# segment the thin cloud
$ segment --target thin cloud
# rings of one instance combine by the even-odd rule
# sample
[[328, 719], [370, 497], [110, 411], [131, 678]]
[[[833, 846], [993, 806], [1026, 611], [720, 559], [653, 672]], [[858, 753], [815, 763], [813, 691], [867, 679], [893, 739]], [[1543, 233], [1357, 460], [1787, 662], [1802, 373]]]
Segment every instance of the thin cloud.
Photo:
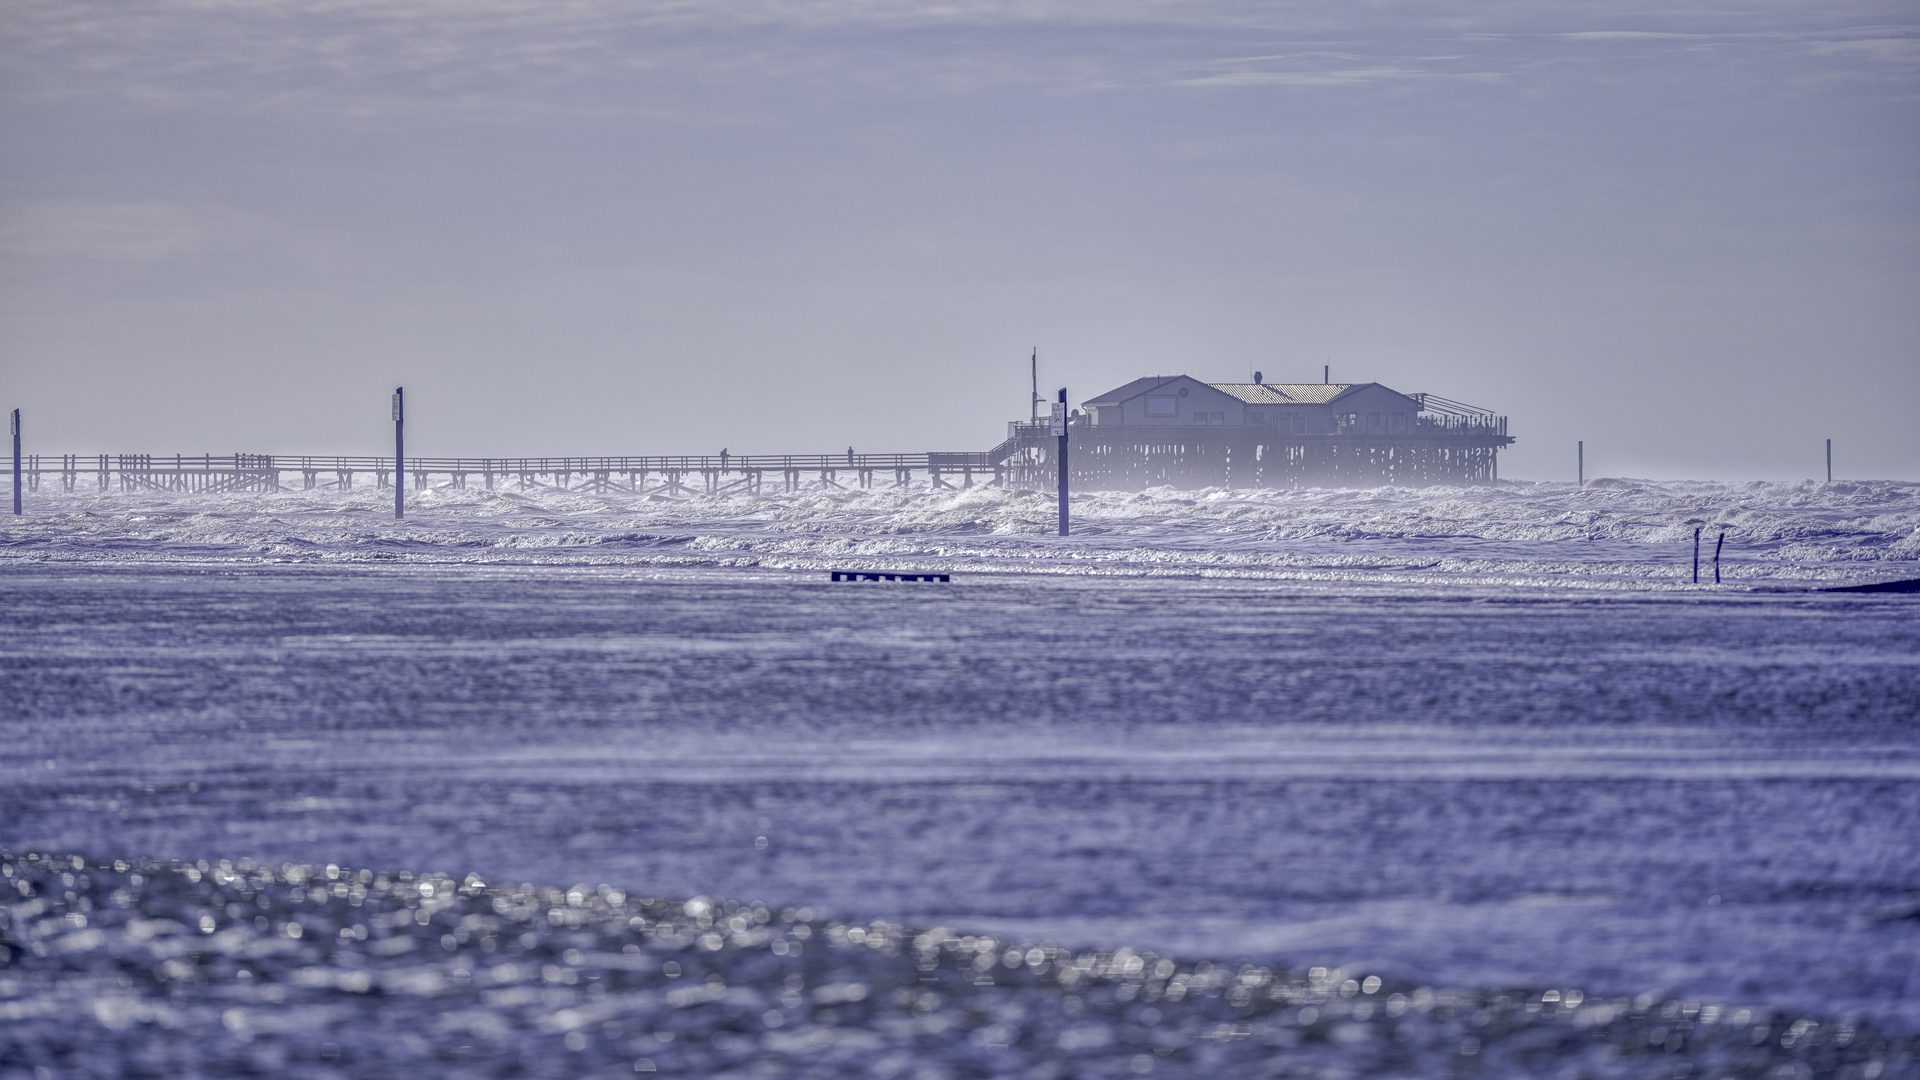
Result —
[[1443, 79], [1484, 81], [1501, 79], [1502, 75], [1496, 72], [1443, 72], [1413, 68], [1384, 66], [1358, 68], [1305, 71], [1236, 72], [1179, 80], [1175, 85], [1192, 86], [1262, 86], [1339, 87], [1414, 80]]
[[17, 201], [0, 208], [0, 250], [17, 257], [74, 259], [114, 263], [153, 263], [199, 256], [257, 241], [271, 230], [255, 215], [222, 208], [196, 208], [158, 202], [121, 202], [86, 200]]
[[1920, 65], [1920, 36], [1915, 36], [1913, 31], [1908, 30], [1897, 36], [1865, 37], [1851, 40], [1826, 42], [1814, 46], [1811, 50], [1816, 55], [1846, 58], [1855, 58], [1902, 66]]
[[1553, 35], [1558, 38], [1572, 40], [1634, 40], [1657, 39], [1694, 39], [1711, 36], [1703, 34], [1659, 31], [1617, 30], [1570, 31]]
[[[0, 71], [16, 101], [112, 96], [152, 108], [185, 105], [241, 111], [302, 110], [361, 116], [433, 111], [503, 118], [538, 112], [672, 112], [664, 98], [683, 93], [700, 107], [741, 87], [775, 84], [953, 93], [1013, 85], [1082, 92], [1145, 86], [1355, 87], [1418, 80], [1497, 80], [1555, 59], [1589, 59], [1596, 48], [1821, 39], [1810, 55], [1833, 67], [1867, 64], [1903, 74], [1911, 64], [1910, 29], [1835, 42], [1836, 27], [1886, 25], [1899, 3], [1708, 5], [1678, 11], [1621, 13], [1608, 4], [1486, 6], [1450, 0], [1398, 4], [1386, 10], [1313, 0], [1280, 4], [1159, 0], [885, 2], [881, 0], [552, 0], [162, 0], [134, 5], [98, 0], [13, 0], [0, 27]], [[1210, 62], [1206, 54], [1281, 50], [1254, 46], [1291, 41], [1363, 43], [1344, 59], [1322, 64], [1285, 56]]]

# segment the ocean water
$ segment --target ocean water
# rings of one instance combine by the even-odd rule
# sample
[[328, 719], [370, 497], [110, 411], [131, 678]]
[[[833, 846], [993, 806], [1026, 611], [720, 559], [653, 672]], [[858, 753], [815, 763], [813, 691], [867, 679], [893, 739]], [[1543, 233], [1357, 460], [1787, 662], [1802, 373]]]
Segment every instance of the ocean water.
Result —
[[[1075, 537], [1052, 537], [1050, 498], [980, 489], [655, 501], [548, 491], [427, 491], [396, 524], [376, 491], [208, 497], [39, 494], [0, 534], [0, 886], [0, 1075], [1521, 1076], [1916, 1076], [1920, 1061], [1920, 596], [1813, 592], [1808, 587], [1920, 577], [1920, 484], [1609, 484], [1423, 490], [1149, 493], [1077, 497]], [[826, 569], [943, 570], [950, 584], [828, 583]], [[1706, 585], [1689, 582], [1697, 526]], [[1724, 531], [1721, 586], [1706, 561]]]

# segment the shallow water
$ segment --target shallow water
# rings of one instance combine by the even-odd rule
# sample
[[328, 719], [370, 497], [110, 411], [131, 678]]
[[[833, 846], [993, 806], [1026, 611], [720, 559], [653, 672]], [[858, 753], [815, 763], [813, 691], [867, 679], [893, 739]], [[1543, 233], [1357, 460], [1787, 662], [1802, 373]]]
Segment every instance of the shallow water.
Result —
[[[1756, 592], [1741, 585], [1913, 577], [1913, 486], [1749, 491], [1733, 588], [1681, 587], [1670, 559], [1686, 490], [1671, 484], [1587, 524], [1609, 540], [1555, 534], [1577, 492], [1322, 493], [1114, 496], [1112, 532], [1062, 543], [1022, 524], [1023, 501], [993, 492], [914, 497], [985, 505], [971, 533], [846, 496], [864, 520], [791, 507], [599, 503], [528, 523], [507, 495], [436, 492], [404, 527], [376, 521], [354, 493], [215, 500], [75, 499], [9, 530], [0, 647], [0, 847], [90, 859], [95, 922], [77, 929], [50, 859], [16, 863], [45, 890], [11, 908], [0, 997], [20, 1057], [67, 1069], [133, 1058], [95, 1045], [173, 1046], [170, 1072], [288, 1069], [366, 1075], [388, 1066], [577, 1075], [635, 1065], [708, 1074], [761, 1061], [836, 1074], [1210, 1075], [1230, 1061], [1314, 1075], [1693, 1075], [1901, 1074], [1919, 1029], [1920, 625], [1912, 597]], [[509, 962], [460, 940], [434, 962], [433, 994], [372, 990], [390, 960], [364, 909], [291, 898], [289, 882], [328, 864], [377, 872], [610, 889], [645, 896], [763, 902], [770, 921], [717, 951], [668, 933], [583, 944], [535, 908], [495, 938], [543, 957], [541, 978], [472, 983], [477, 966]], [[1231, 978], [1170, 1004], [1150, 972], [1061, 987], [1061, 964], [1123, 947]], [[280, 867], [230, 900], [263, 912], [240, 919], [173, 868], [148, 867], [142, 889], [123, 879], [151, 857]], [[882, 947], [823, 947], [803, 972], [769, 950], [797, 924], [873, 926]], [[957, 569], [951, 585], [827, 584], [827, 564]], [[967, 973], [983, 938], [1056, 950], [986, 986]], [[734, 997], [670, 1005], [666, 955], [697, 959]], [[472, 914], [504, 917], [479, 893], [412, 933], [428, 951]], [[936, 930], [941, 1002], [918, 1013], [919, 939]], [[1503, 536], [1420, 537], [1436, 521], [1522, 521]], [[567, 949], [652, 958], [629, 969], [551, 961]], [[1384, 989], [1345, 997], [1311, 970], [1375, 976]], [[1320, 536], [1290, 539], [1261, 515], [1315, 519]], [[816, 989], [856, 981], [874, 996], [858, 1009]], [[180, 923], [173, 937], [112, 929], [136, 918]], [[301, 970], [372, 970], [361, 991]], [[569, 1028], [593, 993], [628, 1002]], [[288, 913], [313, 914], [316, 938], [286, 939]], [[401, 1000], [468, 1026], [406, 1022]], [[674, 1047], [644, 1043], [673, 1024], [691, 1025]], [[1340, 519], [1379, 538], [1330, 538]], [[1589, 1011], [1542, 1000], [1579, 990]], [[189, 979], [153, 977], [195, 955]]]

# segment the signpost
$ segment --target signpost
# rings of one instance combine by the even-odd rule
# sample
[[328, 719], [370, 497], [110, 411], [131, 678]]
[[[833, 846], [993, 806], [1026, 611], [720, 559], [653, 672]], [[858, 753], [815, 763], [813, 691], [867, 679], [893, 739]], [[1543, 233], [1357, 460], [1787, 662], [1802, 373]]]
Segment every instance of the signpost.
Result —
[[1051, 421], [1051, 432], [1058, 438], [1057, 461], [1058, 505], [1058, 534], [1063, 537], [1069, 535], [1069, 512], [1068, 508], [1069, 478], [1067, 410], [1067, 388], [1061, 388], [1058, 393], [1058, 401], [1052, 404]]
[[394, 476], [395, 496], [395, 516], [397, 520], [404, 518], [404, 387], [397, 387], [392, 398], [392, 412], [395, 429], [395, 472]]

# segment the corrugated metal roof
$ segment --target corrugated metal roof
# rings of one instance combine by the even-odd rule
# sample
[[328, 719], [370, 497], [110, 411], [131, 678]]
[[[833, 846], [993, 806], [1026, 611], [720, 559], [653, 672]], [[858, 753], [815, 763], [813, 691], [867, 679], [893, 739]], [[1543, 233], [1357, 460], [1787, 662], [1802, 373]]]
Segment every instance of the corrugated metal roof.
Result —
[[1227, 383], [1223, 384], [1206, 384], [1248, 404], [1266, 405], [1299, 404], [1325, 404], [1355, 384], [1285, 384], [1263, 383]]

